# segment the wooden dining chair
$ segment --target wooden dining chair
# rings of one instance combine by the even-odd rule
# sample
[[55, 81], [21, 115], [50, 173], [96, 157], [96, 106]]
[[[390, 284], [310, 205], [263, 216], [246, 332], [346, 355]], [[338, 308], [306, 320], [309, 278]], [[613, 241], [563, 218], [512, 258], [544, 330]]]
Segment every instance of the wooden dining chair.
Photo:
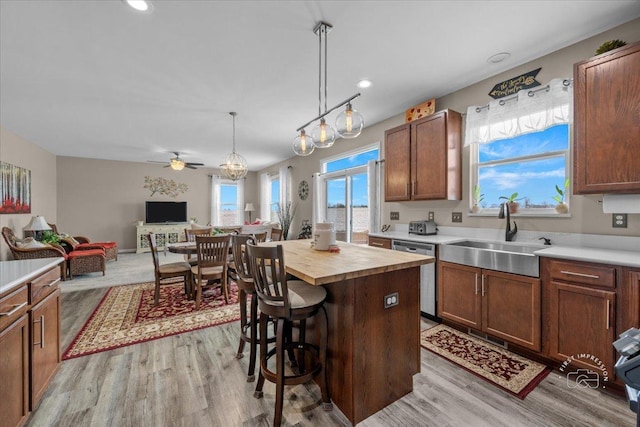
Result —
[[191, 267], [192, 278], [195, 292], [196, 310], [199, 310], [202, 298], [202, 292], [204, 287], [214, 286], [221, 287], [221, 291], [224, 296], [225, 304], [229, 304], [228, 283], [228, 258], [231, 235], [227, 234], [212, 236], [196, 236], [197, 260], [197, 264]]
[[260, 233], [254, 233], [253, 236], [255, 243], [259, 243], [266, 242], [267, 238], [267, 232], [264, 232]]
[[147, 238], [151, 254], [153, 258], [155, 279], [154, 306], [157, 306], [159, 301], [160, 287], [164, 279], [183, 277], [184, 283], [185, 293], [189, 298], [192, 292], [191, 287], [192, 280], [191, 273], [191, 265], [186, 262], [177, 262], [160, 264], [157, 249], [155, 233], [148, 233]]
[[[184, 229], [186, 241], [189, 242], [195, 242], [196, 236], [211, 236], [212, 232], [212, 226], [207, 228], [203, 228], [193, 229], [186, 228]], [[185, 261], [189, 263], [191, 266], [197, 264], [197, 257], [191, 254], [187, 254], [183, 257], [185, 257]]]
[[[324, 410], [330, 411], [333, 407], [329, 394], [326, 361], [328, 337], [327, 333], [328, 327], [326, 310], [324, 305], [327, 295], [324, 287], [311, 285], [300, 280], [287, 280], [282, 245], [270, 246], [257, 246], [247, 242], [247, 250], [250, 268], [258, 300], [260, 315], [259, 321], [260, 359], [260, 369], [254, 397], [259, 398], [263, 397], [262, 391], [265, 379], [276, 384], [276, 394], [273, 426], [281, 425], [285, 385], [303, 384], [317, 377], [317, 381], [320, 387]], [[305, 341], [306, 320], [319, 314], [322, 316], [314, 318], [314, 329], [319, 335], [316, 345]], [[294, 373], [285, 375], [284, 362], [286, 350], [291, 360], [294, 349], [299, 353], [297, 368]], [[275, 348], [269, 350], [267, 335], [269, 319], [276, 321], [276, 335]], [[300, 326], [297, 340], [293, 341], [291, 331], [294, 321]], [[310, 358], [312, 365], [305, 367], [305, 352], [310, 352], [314, 357]], [[274, 354], [276, 358], [275, 368], [267, 363]], [[295, 359], [290, 361], [295, 365]]]
[[281, 241], [283, 236], [283, 232], [282, 229], [278, 228], [272, 228], [271, 231], [271, 240], [274, 241]]

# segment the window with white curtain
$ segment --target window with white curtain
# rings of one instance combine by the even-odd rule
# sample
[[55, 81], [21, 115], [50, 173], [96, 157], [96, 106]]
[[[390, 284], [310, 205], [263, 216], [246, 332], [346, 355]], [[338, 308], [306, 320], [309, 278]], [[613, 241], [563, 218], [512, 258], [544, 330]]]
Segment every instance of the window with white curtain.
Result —
[[466, 119], [465, 146], [470, 146], [471, 187], [470, 196], [470, 207], [479, 201], [480, 214], [494, 215], [504, 199], [499, 197], [515, 197], [520, 206], [518, 213], [524, 215], [557, 214], [554, 208], [560, 195], [558, 190], [562, 191], [565, 203], [569, 203], [570, 185], [570, 137], [572, 117], [572, 82], [567, 79], [554, 79], [545, 87], [520, 91], [516, 96], [493, 101], [484, 107], [468, 107]]
[[277, 212], [279, 205], [285, 206], [288, 203], [292, 203], [291, 190], [291, 166], [281, 166], [277, 173], [265, 173], [260, 176], [260, 219], [267, 220], [274, 222], [279, 222]]
[[212, 203], [211, 210], [212, 214], [211, 223], [214, 226], [231, 226], [244, 224], [244, 180], [232, 181], [216, 176], [212, 176]]

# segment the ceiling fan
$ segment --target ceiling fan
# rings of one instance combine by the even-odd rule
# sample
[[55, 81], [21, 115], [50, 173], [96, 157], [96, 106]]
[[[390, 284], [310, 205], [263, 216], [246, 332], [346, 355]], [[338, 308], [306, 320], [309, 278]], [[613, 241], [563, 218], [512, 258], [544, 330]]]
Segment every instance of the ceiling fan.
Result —
[[[186, 162], [179, 157], [179, 152], [173, 152], [175, 155], [175, 157], [171, 158], [167, 164], [163, 167], [170, 167], [173, 169], [178, 171], [184, 169], [185, 167], [191, 169], [197, 169], [196, 166], [203, 166], [204, 164], [202, 163]], [[165, 163], [167, 162], [155, 161], [147, 161], [153, 163]]]

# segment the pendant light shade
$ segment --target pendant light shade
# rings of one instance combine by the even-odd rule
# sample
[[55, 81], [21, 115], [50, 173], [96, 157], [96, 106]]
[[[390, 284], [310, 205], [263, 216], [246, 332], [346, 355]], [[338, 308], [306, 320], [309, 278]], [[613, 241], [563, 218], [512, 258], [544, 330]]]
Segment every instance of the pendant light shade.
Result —
[[358, 112], [352, 109], [351, 103], [347, 103], [346, 109], [337, 116], [335, 124], [336, 130], [339, 136], [346, 139], [356, 138], [362, 131], [364, 124], [363, 116]]
[[315, 146], [310, 136], [306, 135], [304, 128], [294, 140], [293, 145], [293, 150], [296, 155], [301, 156], [307, 156], [314, 152]]
[[224, 162], [220, 165], [221, 169], [226, 177], [234, 181], [244, 178], [248, 172], [248, 167], [246, 159], [235, 151], [235, 117], [238, 113], [232, 112], [228, 113], [233, 117], [233, 149], [231, 153], [226, 156]]
[[334, 128], [330, 125], [326, 123], [324, 118], [322, 118], [319, 123], [312, 131], [312, 136], [313, 144], [318, 148], [327, 148], [331, 147], [334, 143], [336, 138], [336, 134]]

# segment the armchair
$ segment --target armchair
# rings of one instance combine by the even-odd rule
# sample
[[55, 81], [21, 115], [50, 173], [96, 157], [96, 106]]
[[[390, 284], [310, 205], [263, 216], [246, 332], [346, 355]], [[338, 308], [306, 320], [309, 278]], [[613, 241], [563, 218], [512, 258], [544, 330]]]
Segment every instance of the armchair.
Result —
[[[102, 242], [91, 242], [89, 238], [84, 236], [73, 236], [74, 241], [69, 241], [65, 240], [65, 244], [66, 243], [72, 246], [73, 250], [81, 250], [98, 248], [102, 248], [106, 255], [106, 260], [117, 260], [117, 243], [112, 241]], [[52, 230], [55, 234], [59, 234], [56, 224], [48, 223]]]
[[8, 227], [2, 227], [2, 235], [10, 250], [14, 259], [17, 260], [33, 259], [57, 257], [63, 257], [65, 261], [60, 264], [61, 274], [63, 280], [66, 280], [67, 274], [67, 255], [63, 248], [58, 245], [47, 245], [43, 247], [25, 248], [18, 247], [16, 237], [12, 229]]

